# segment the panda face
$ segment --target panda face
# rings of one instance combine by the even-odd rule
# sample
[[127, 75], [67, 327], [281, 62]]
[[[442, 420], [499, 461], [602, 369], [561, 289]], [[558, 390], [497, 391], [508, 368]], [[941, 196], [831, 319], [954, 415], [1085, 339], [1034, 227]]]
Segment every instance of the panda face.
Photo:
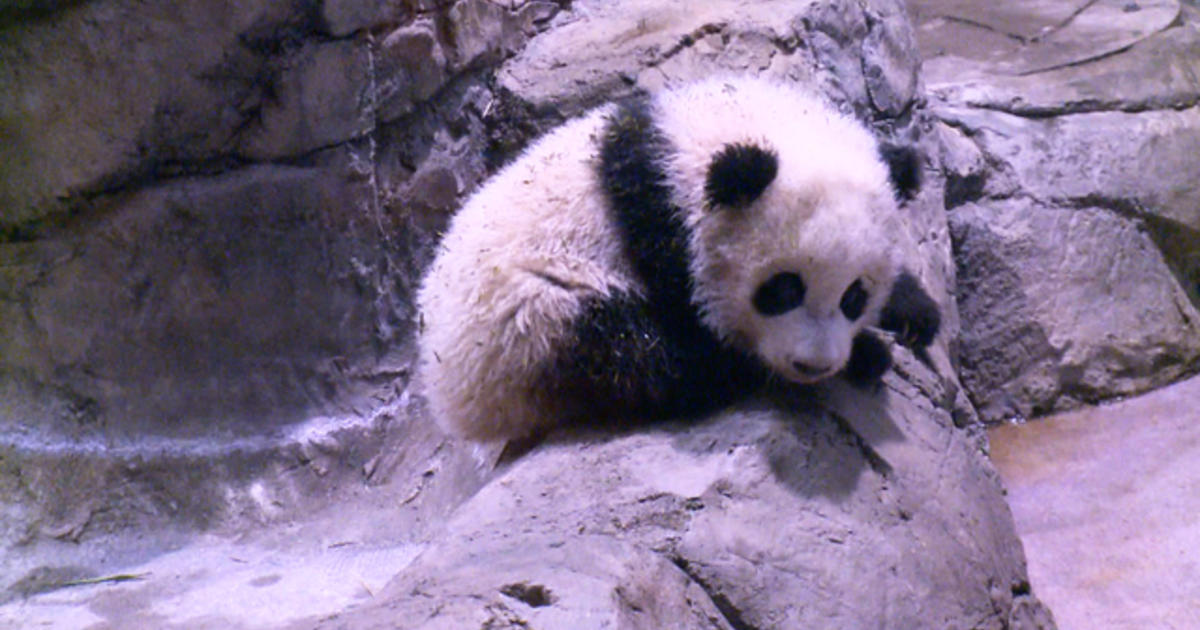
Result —
[[[878, 173], [820, 170], [809, 161], [795, 169], [772, 148], [760, 148], [758, 158], [744, 144], [735, 149], [725, 148], [714, 155], [708, 182], [706, 212], [694, 218], [692, 249], [694, 257], [695, 298], [707, 325], [729, 341], [758, 356], [774, 372], [791, 381], [809, 383], [828, 378], [846, 366], [855, 336], [866, 326], [875, 325], [896, 273], [890, 242], [881, 218], [896, 214], [894, 200], [881, 164]], [[733, 154], [741, 166], [751, 166], [756, 170], [734, 177], [728, 162]], [[766, 163], [778, 172], [768, 179], [760, 174]], [[733, 181], [733, 191], [719, 185]]]
[[777, 373], [793, 381], [806, 383], [822, 380], [840, 371], [849, 359], [853, 339], [865, 324], [868, 306], [873, 302], [863, 278], [854, 278], [841, 294], [834, 308], [830, 308], [829, 293], [809, 295], [801, 274], [795, 271], [776, 272], [755, 289], [751, 302], [759, 321], [753, 351]]

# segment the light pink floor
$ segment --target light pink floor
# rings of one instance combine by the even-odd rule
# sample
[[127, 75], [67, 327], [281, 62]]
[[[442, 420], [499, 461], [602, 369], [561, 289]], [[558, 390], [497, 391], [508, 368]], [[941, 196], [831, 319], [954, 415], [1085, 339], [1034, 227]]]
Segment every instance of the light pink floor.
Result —
[[992, 456], [1006, 484], [1018, 531], [1024, 542], [1034, 591], [1052, 609], [1061, 630], [1200, 630], [1200, 381], [1198, 377], [1137, 398], [1018, 425], [996, 427], [990, 432]]

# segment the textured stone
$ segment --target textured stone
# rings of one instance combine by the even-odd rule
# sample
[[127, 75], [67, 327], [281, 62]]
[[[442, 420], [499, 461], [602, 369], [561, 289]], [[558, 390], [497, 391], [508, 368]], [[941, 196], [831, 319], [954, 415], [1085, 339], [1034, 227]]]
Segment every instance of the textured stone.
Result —
[[[264, 166], [214, 178], [183, 179], [109, 201], [85, 233], [67, 232], [29, 244], [0, 244], [3, 291], [25, 305], [0, 334], [0, 377], [11, 405], [0, 410], [0, 425], [7, 431], [36, 431], [83, 443], [118, 444], [152, 436], [253, 435], [331, 404], [330, 392], [349, 384], [330, 361], [336, 357], [350, 365], [386, 346], [385, 321], [396, 314], [372, 305], [383, 294], [380, 236], [374, 223], [340, 209], [360, 207], [371, 191], [333, 169]], [[48, 413], [21, 413], [42, 406]]]
[[[703, 422], [648, 428], [617, 436], [562, 434], [514, 463], [459, 509], [435, 544], [368, 605], [324, 621], [318, 628], [384, 628], [400, 617], [412, 628], [475, 627], [502, 613], [510, 624], [533, 627], [732, 628], [783, 628], [1054, 627], [1009, 624], [1010, 618], [1048, 616], [1025, 592], [1024, 569], [1001, 490], [977, 442], [953, 426], [948, 409], [931, 405], [927, 399], [950, 400], [942, 381], [914, 362], [904, 362], [903, 373], [927, 391], [896, 377], [874, 398], [839, 385], [752, 402]], [[532, 604], [506, 593], [506, 585], [535, 585], [549, 595]]]
[[1194, 230], [1200, 228], [1200, 183], [1195, 179], [1197, 157], [1200, 153], [1200, 108], [1133, 113], [1121, 112], [1094, 112], [1049, 119], [1018, 117], [1000, 112], [939, 108], [940, 117], [972, 131], [984, 151], [997, 159], [1016, 176], [1020, 188], [1043, 200], [1085, 200], [1124, 202], [1129, 208], [1179, 223]]
[[1100, 207], [1047, 207], [1027, 199], [966, 204], [949, 215], [958, 269], [958, 298], [962, 324], [960, 352], [963, 382], [984, 419], [993, 421], [1034, 416], [1112, 397], [1142, 392], [1181, 377], [1200, 359], [1200, 315], [1170, 272], [1153, 240], [1132, 220]]
[[406, 11], [394, 9], [391, 2], [382, 2], [378, 0], [321, 0], [321, 18], [327, 32], [334, 37], [344, 37], [362, 29], [372, 27], [386, 20], [400, 22], [405, 16]]
[[551, 3], [539, 2], [507, 7], [503, 4], [484, 0], [459, 0], [449, 11], [447, 16], [450, 32], [449, 45], [453, 51], [452, 64], [456, 70], [471, 68], [495, 63], [521, 49], [527, 38], [535, 32], [534, 20], [545, 20]]
[[1181, 10], [1179, 0], [1143, 0], [1137, 3], [1118, 0], [1085, 1], [1027, 0], [982, 5], [968, 0], [913, 0], [912, 7], [920, 30], [921, 50], [930, 84], [954, 83], [965, 79], [999, 75], [1025, 75], [1090, 62], [1121, 51], [1175, 23]]
[[[563, 19], [557, 27], [535, 39], [497, 74], [501, 86], [538, 109], [554, 108], [570, 116], [597, 102], [601, 98], [627, 90], [631, 82], [651, 86], [699, 78], [706, 72], [773, 66], [779, 57], [790, 57], [794, 49], [783, 42], [795, 41], [790, 20], [812, 2], [769, 2], [741, 5], [731, 0], [698, 4], [674, 0], [668, 2], [633, 0], [621, 3], [585, 3]], [[801, 54], [781, 62], [809, 68], [812, 63]], [[764, 42], [773, 42], [774, 46], [764, 47]]]
[[904, 19], [897, 19], [893, 16], [904, 9], [896, 4], [889, 15], [890, 19], [885, 19], [872, 15], [868, 20], [871, 28], [862, 45], [863, 55], [862, 67], [869, 95], [875, 110], [892, 118], [900, 116], [915, 97], [918, 84], [919, 59], [910, 22]]
[[1196, 403], [1200, 398], [1200, 378], [1194, 378], [1136, 398], [1098, 407], [1082, 409], [1022, 425], [1002, 425], [989, 430], [993, 458], [1005, 482], [1019, 532], [1028, 547], [1030, 579], [1065, 628], [1188, 628], [1195, 625], [1195, 611], [1200, 609], [1200, 594], [1192, 578], [1200, 578], [1195, 550], [1200, 544], [1200, 522], [1192, 516], [1200, 511], [1200, 494], [1188, 491], [1196, 484], [1196, 462], [1200, 460], [1200, 436], [1196, 422]]
[[[945, 139], [946, 208], [950, 208], [959, 273], [958, 298], [964, 322], [960, 345], [964, 381], [986, 420], [1040, 413], [1147, 390], [1200, 369], [1195, 340], [1200, 293], [1200, 188], [1194, 180], [1200, 166], [1200, 67], [1196, 66], [1200, 13], [1195, 8], [1142, 4], [1111, 25], [1117, 35], [1134, 20], [1156, 19], [1154, 10], [1179, 17], [1161, 32], [1143, 32], [1127, 50], [1097, 59], [1088, 57], [1112, 38], [1073, 41], [1074, 55], [1087, 62], [1025, 76], [1010, 76], [1002, 65], [969, 65], [946, 59], [952, 71], [942, 74], [934, 63], [929, 80], [936, 98], [933, 110], [946, 125], [936, 132]], [[1060, 29], [1064, 33], [1077, 21], [1087, 28], [1102, 28], [1091, 12], [1114, 10], [1106, 3], [1090, 4]], [[1012, 43], [976, 46], [979, 55], [1002, 54]], [[1113, 275], [1113, 259], [1121, 262], [1121, 273]]]
[[324, 44], [309, 45], [290, 58], [288, 65], [279, 75], [273, 87], [274, 99], [264, 104], [259, 113], [258, 125], [246, 134], [241, 145], [241, 152], [252, 159], [265, 160], [302, 154], [343, 143], [366, 133], [372, 126], [372, 111], [366, 104], [368, 100], [369, 63], [365, 49], [353, 41], [341, 41]]
[[434, 95], [448, 79], [445, 54], [436, 36], [434, 22], [428, 19], [422, 19], [392, 32], [383, 39], [375, 70], [377, 77], [375, 97], [377, 101], [377, 111], [381, 121], [389, 121], [411, 112], [416, 103], [422, 102]]
[[984, 109], [993, 109], [1031, 117], [1042, 117], [1092, 111], [1131, 111], [1184, 109], [1200, 103], [1200, 26], [1196, 22], [1196, 9], [1184, 9], [1185, 20], [1175, 26], [1135, 44], [1129, 50], [1084, 64], [1023, 76], [989, 76], [982, 79], [964, 80], [960, 72], [941, 79], [927, 78], [930, 91], [946, 101]]
[[28, 238], [41, 226], [57, 221], [91, 195], [173, 172], [210, 170], [234, 152], [240, 134], [252, 125], [272, 85], [277, 60], [305, 31], [305, 22], [284, 3], [244, 2], [216, 12], [206, 3], [145, 5], [116, 1], [87, 3], [46, 20], [32, 20], [0, 30], [0, 209], [0, 234]]

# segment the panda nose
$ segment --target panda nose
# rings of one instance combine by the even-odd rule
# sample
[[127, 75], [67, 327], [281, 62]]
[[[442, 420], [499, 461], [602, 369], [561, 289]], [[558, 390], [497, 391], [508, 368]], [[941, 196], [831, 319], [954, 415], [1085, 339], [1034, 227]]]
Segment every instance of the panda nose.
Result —
[[807, 377], [815, 377], [824, 375], [832, 371], [832, 366], [817, 366], [811, 365], [798, 361], [794, 361], [792, 365], [795, 370], [800, 374]]

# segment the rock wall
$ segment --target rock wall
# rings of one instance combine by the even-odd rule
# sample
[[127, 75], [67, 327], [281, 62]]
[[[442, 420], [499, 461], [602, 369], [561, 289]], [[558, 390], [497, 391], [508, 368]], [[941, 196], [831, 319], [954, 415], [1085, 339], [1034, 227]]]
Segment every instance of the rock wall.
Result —
[[[944, 200], [972, 194], [971, 174], [985, 154], [928, 113], [912, 28], [900, 0], [598, 1], [350, 0], [153, 5], [123, 0], [0, 4], [0, 208], [0, 287], [0, 483], [17, 499], [3, 506], [0, 538], [11, 561], [0, 600], [29, 597], [194, 544], [198, 533], [329, 551], [329, 541], [426, 550], [398, 555], [391, 584], [357, 608], [321, 610], [327, 627], [460, 626], [679, 627], [758, 628], [834, 625], [850, 627], [1050, 628], [1054, 624], [1029, 589], [1021, 550], [972, 405], [958, 383], [949, 342], [959, 332], [955, 274], [973, 271], [954, 262]], [[464, 195], [538, 133], [598, 102], [639, 89], [651, 90], [718, 72], [750, 72], [814, 84], [885, 137], [919, 144], [931, 179], [920, 197], [903, 208], [909, 226], [907, 260], [947, 308], [946, 331], [927, 365], [904, 354], [878, 395], [852, 395], [836, 383], [805, 393], [774, 392], [702, 423], [653, 427], [620, 436], [563, 432], [516, 461], [497, 465], [495, 449], [450, 442], [433, 431], [410, 387], [413, 288], [447, 219]], [[190, 607], [152, 607], [181, 592], [153, 582], [135, 587], [120, 606], [85, 593], [46, 614], [86, 608], [122, 621], [224, 627], [255, 619], [248, 607], [197, 619]], [[309, 606], [283, 606], [275, 625], [313, 626]], [[185, 583], [202, 590], [210, 584], [190, 572]]]
[[912, 3], [924, 48], [931, 103], [944, 143], [948, 182], [946, 200], [958, 272], [957, 299], [964, 323], [960, 341], [961, 376], [982, 416], [989, 421], [1020, 419], [1143, 392], [1200, 370], [1200, 233], [1200, 78], [1200, 10], [1174, 1], [1048, 3], [1031, 0], [985, 8], [968, 3], [917, 0]]
[[448, 445], [419, 418], [408, 389], [413, 321], [411, 293], [447, 214], [503, 156], [506, 114], [493, 106], [493, 68], [548, 25], [561, 6], [551, 2], [425, 1], [143, 2], [139, 1], [0, 2], [0, 489], [6, 497], [0, 527], [6, 561], [0, 572], [0, 602], [145, 559], [208, 531], [245, 532], [310, 514], [363, 493], [422, 495], [388, 514], [403, 542], [427, 536], [431, 522], [477, 488], [484, 473], [468, 448]]

